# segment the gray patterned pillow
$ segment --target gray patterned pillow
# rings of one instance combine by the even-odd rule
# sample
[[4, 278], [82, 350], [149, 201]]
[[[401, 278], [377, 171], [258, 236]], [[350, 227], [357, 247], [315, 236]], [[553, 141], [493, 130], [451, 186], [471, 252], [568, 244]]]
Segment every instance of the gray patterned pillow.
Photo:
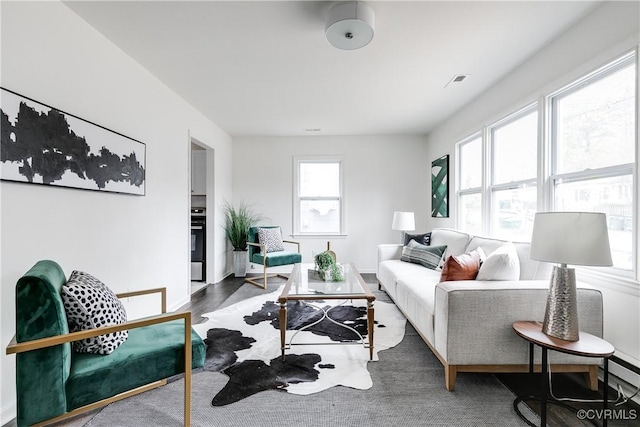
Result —
[[281, 231], [279, 227], [275, 227], [271, 228], [259, 228], [258, 231], [259, 244], [264, 245], [267, 253], [279, 251], [284, 251], [284, 247], [283, 242]]
[[[121, 302], [111, 290], [99, 280], [91, 275], [80, 271], [73, 271], [68, 281], [62, 288], [61, 293], [69, 325], [69, 330], [73, 332], [120, 324], [127, 321], [125, 309]], [[128, 331], [121, 331], [73, 342], [75, 352], [96, 353], [105, 355], [111, 353], [128, 338]]]
[[447, 246], [446, 245], [440, 246], [426, 246], [416, 242], [415, 240], [410, 240], [406, 247], [405, 245], [402, 250], [401, 261], [419, 264], [431, 269], [437, 270], [441, 263]]

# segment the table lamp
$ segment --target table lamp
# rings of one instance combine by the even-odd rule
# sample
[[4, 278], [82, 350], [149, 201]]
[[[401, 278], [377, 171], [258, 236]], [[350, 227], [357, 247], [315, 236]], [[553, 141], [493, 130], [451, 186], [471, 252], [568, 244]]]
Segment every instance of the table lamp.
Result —
[[396, 211], [393, 216], [392, 229], [402, 231], [402, 238], [404, 243], [404, 233], [407, 231], [415, 230], [414, 212], [406, 212]]
[[567, 264], [589, 266], [611, 266], [612, 262], [605, 214], [589, 212], [548, 212], [535, 214], [532, 238], [530, 259], [560, 264], [553, 267], [542, 330], [546, 335], [568, 341], [579, 341], [579, 332], [576, 290], [575, 269], [567, 267]]

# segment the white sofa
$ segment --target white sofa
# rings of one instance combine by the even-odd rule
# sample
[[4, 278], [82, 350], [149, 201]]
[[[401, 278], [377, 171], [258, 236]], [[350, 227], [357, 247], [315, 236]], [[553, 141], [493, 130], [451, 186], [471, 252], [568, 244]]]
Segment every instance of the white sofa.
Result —
[[[496, 281], [482, 280], [469, 280], [440, 282], [441, 272], [413, 263], [401, 261], [403, 246], [399, 244], [383, 244], [378, 246], [377, 278], [380, 287], [384, 289], [411, 323], [445, 368], [445, 387], [453, 392], [457, 372], [527, 372], [529, 360], [529, 347], [527, 342], [515, 334], [511, 325], [518, 320], [543, 320], [552, 265], [530, 260], [530, 243], [514, 243], [519, 263], [519, 280]], [[433, 229], [430, 246], [446, 245], [445, 259], [453, 255], [459, 255], [480, 247], [487, 257], [507, 241], [475, 236], [449, 229]], [[601, 337], [603, 329], [602, 296], [599, 291], [578, 285], [579, 329]], [[585, 372], [588, 376], [588, 386], [597, 391], [597, 369], [601, 360], [550, 352], [549, 359], [554, 372]], [[539, 365], [540, 351], [536, 348], [535, 363]]]

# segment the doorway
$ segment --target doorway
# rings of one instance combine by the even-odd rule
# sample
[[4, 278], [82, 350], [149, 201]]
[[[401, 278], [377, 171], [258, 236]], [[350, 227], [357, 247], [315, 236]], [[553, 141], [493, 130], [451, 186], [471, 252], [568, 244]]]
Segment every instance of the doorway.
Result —
[[207, 176], [212, 176], [207, 173], [208, 165], [208, 150], [205, 145], [190, 137], [190, 248], [190, 256], [191, 266], [190, 270], [191, 294], [200, 290], [207, 285], [207, 277], [213, 270], [207, 261], [209, 258], [207, 249], [209, 240], [207, 222]]

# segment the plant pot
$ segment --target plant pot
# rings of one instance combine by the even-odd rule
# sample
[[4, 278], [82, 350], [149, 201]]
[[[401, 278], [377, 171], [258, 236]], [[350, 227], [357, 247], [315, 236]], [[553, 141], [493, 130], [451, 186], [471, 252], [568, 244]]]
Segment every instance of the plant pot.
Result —
[[248, 258], [247, 257], [248, 251], [233, 251], [234, 256], [233, 260], [234, 264], [234, 277], [246, 277], [246, 273], [247, 265]]

